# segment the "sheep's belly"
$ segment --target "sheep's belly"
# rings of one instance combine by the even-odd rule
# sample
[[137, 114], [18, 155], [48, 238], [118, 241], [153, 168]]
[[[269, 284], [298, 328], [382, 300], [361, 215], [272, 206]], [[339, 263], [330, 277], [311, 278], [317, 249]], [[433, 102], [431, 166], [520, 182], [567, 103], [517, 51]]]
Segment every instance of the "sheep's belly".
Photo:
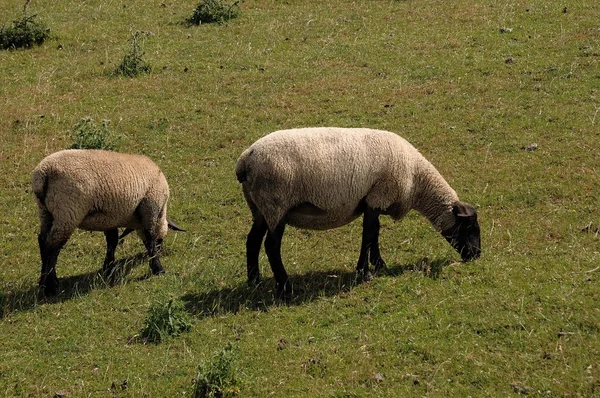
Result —
[[286, 218], [286, 223], [295, 227], [304, 229], [323, 230], [338, 228], [351, 222], [360, 216], [364, 210], [362, 204], [355, 208], [344, 209], [326, 210], [321, 209], [309, 203], [304, 203], [288, 211]]
[[139, 222], [130, 218], [118, 218], [113, 215], [98, 212], [88, 214], [79, 226], [80, 229], [92, 231], [104, 231], [115, 228], [126, 227], [135, 229], [142, 228]]

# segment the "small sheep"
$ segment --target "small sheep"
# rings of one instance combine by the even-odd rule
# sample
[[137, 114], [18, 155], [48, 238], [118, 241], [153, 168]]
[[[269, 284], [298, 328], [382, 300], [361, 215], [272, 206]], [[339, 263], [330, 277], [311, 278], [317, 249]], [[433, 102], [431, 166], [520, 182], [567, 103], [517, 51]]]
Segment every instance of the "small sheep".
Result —
[[38, 240], [42, 262], [39, 284], [42, 295], [56, 295], [58, 291], [58, 280], [55, 267], [59, 253], [76, 228], [92, 231], [103, 231], [106, 237], [107, 249], [102, 274], [108, 278], [113, 274], [115, 263], [115, 250], [119, 240], [118, 228], [123, 227], [137, 231], [144, 243], [150, 259], [150, 268], [154, 274], [165, 273], [159, 258], [159, 248], [169, 228], [180, 231], [179, 227], [166, 217], [169, 188], [165, 177], [157, 165], [145, 156], [127, 154], [98, 150], [64, 150], [49, 155], [40, 162], [33, 172], [33, 189], [38, 207], [41, 226]]
[[266, 233], [265, 250], [275, 277], [278, 294], [288, 296], [292, 291], [281, 257], [281, 242], [286, 224], [301, 228], [322, 230], [340, 227], [363, 215], [362, 243], [357, 268], [358, 275], [364, 280], [370, 280], [368, 259], [376, 270], [386, 266], [379, 252], [379, 214], [385, 214], [398, 221], [413, 208], [423, 214], [459, 253], [465, 262], [480, 256], [480, 231], [475, 208], [460, 201], [456, 193], [433, 166], [407, 141], [392, 132], [358, 128], [303, 128], [274, 132], [258, 140], [242, 153], [237, 161], [236, 174], [253, 217], [253, 223], [246, 241], [248, 282], [251, 286], [260, 282], [258, 263], [260, 247]]

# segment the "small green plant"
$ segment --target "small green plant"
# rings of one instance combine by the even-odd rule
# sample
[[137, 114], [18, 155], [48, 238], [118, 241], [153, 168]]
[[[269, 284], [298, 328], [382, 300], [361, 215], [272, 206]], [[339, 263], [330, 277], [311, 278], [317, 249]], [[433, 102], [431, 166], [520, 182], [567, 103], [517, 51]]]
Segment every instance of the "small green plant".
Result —
[[45, 24], [36, 20], [37, 14], [28, 15], [27, 8], [30, 0], [26, 0], [23, 9], [23, 14], [21, 18], [13, 21], [12, 26], [6, 27], [0, 25], [0, 49], [30, 48], [34, 45], [40, 45], [49, 37], [50, 31]]
[[72, 135], [73, 143], [69, 148], [72, 149], [96, 149], [113, 150], [116, 145], [116, 140], [112, 135], [110, 131], [110, 120], [102, 120], [99, 124], [89, 117], [84, 117], [74, 127]]
[[238, 358], [238, 352], [229, 342], [221, 351], [217, 353], [211, 362], [200, 367], [196, 380], [193, 398], [203, 398], [208, 397], [212, 398], [229, 397], [235, 396], [239, 394], [241, 382], [237, 373], [237, 367], [236, 362]]
[[194, 11], [192, 17], [187, 20], [191, 24], [199, 25], [203, 23], [222, 23], [237, 17], [239, 13], [239, 5], [240, 1], [238, 0], [231, 3], [227, 3], [222, 0], [202, 0], [197, 6]]
[[148, 315], [140, 332], [141, 337], [149, 342], [156, 343], [160, 343], [168, 337], [176, 337], [182, 333], [190, 330], [192, 325], [192, 320], [191, 315], [186, 311], [183, 301], [172, 299], [165, 303], [155, 303], [150, 306]]
[[149, 32], [136, 31], [131, 38], [131, 45], [128, 53], [124, 57], [122, 61], [118, 66], [113, 73], [113, 75], [118, 76], [136, 77], [141, 74], [151, 72], [152, 68], [143, 58], [144, 52], [142, 49], [142, 45], [144, 37], [149, 36]]

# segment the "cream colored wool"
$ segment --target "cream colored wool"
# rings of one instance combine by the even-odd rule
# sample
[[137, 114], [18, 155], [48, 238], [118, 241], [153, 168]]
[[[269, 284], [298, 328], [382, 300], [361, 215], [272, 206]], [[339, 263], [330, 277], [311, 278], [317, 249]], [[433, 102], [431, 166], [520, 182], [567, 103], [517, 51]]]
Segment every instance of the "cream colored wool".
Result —
[[276, 131], [258, 140], [240, 155], [236, 167], [236, 174], [243, 186], [244, 194], [253, 212], [257, 210], [264, 216], [270, 230], [274, 230], [285, 215], [287, 224], [305, 229], [329, 229], [345, 225], [361, 215], [361, 206], [363, 199], [370, 208], [378, 209], [395, 219], [401, 219], [410, 209], [415, 209], [428, 218], [436, 229], [440, 231], [454, 226], [455, 222], [451, 207], [460, 200], [457, 195], [431, 163], [427, 160], [408, 142], [396, 134], [386, 131], [358, 128], [330, 128], [320, 127]]
[[98, 150], [64, 150], [52, 154], [43, 159], [33, 172], [33, 187], [43, 225], [52, 220], [52, 240], [49, 245], [62, 241], [66, 241], [76, 228], [94, 231], [103, 231], [123, 227], [139, 230], [145, 228], [153, 232], [158, 240], [166, 236], [168, 226], [166, 214], [169, 189], [165, 177], [157, 165], [145, 156], [127, 154]]

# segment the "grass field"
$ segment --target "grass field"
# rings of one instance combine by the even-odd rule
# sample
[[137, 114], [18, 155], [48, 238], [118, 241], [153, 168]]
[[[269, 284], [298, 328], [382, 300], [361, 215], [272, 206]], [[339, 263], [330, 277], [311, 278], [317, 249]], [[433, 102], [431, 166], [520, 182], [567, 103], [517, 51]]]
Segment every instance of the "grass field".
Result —
[[[92, 396], [145, 397], [192, 396], [199, 368], [230, 343], [238, 353], [239, 396], [365, 397], [370, 396], [600, 396], [599, 152], [600, 142], [600, 4], [597, 0], [506, 2], [476, 0], [450, 1], [245, 0], [238, 17], [225, 24], [186, 25], [197, 2], [147, 1], [76, 1], [32, 2], [28, 8], [51, 28], [51, 38], [39, 47], [0, 52], [0, 397]], [[397, 132], [415, 145], [436, 166], [462, 199], [477, 206], [482, 230], [483, 257], [471, 263], [460, 263], [458, 255], [420, 214], [411, 213], [399, 224], [382, 217], [381, 246], [388, 269], [367, 284], [353, 283], [362, 230], [359, 220], [338, 230], [319, 232], [288, 229], [283, 242], [283, 258], [297, 294], [288, 305], [273, 300], [274, 281], [264, 253], [260, 265], [266, 282], [258, 292], [246, 288], [245, 238], [252, 221], [234, 174], [234, 162], [246, 146], [273, 130], [305, 126], [373, 127]], [[57, 268], [63, 292], [54, 300], [37, 298], [39, 267], [37, 208], [30, 187], [31, 171], [46, 154], [71, 146], [73, 126], [86, 117], [110, 120], [111, 131], [118, 137], [118, 151], [147, 154], [161, 166], [171, 184], [170, 216], [189, 232], [167, 235], [164, 277], [151, 277], [141, 242], [133, 235], [116, 251], [125, 271], [117, 284], [108, 286], [96, 277], [106, 249], [102, 233], [76, 232], [61, 253]], [[138, 336], [152, 303], [182, 299], [193, 317], [192, 330], [157, 344], [145, 344]], [[112, 77], [135, 31], [151, 32], [142, 42], [151, 73], [134, 78]], [[8, 24], [21, 13], [23, 1], [3, 0], [0, 24]]]

